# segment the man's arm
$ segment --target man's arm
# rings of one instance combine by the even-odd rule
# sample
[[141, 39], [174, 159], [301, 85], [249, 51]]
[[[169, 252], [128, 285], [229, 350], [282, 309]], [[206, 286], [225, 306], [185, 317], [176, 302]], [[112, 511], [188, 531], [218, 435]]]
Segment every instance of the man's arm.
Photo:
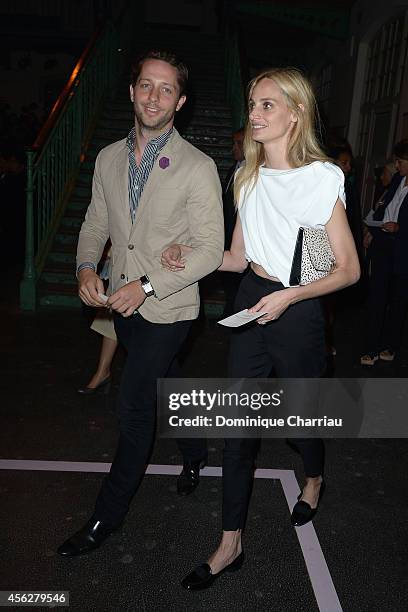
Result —
[[145, 271], [155, 292], [156, 297], [160, 300], [196, 282], [219, 267], [222, 261], [224, 241], [224, 230], [222, 210], [222, 196], [221, 187], [215, 164], [212, 160], [208, 160], [198, 167], [191, 179], [192, 188], [186, 206], [191, 237], [190, 245], [193, 249], [186, 260], [186, 264], [184, 269], [175, 274], [161, 267], [157, 267]]
[[100, 161], [98, 156], [96, 161], [92, 187], [92, 198], [82, 225], [79, 237], [77, 252], [77, 274], [79, 285], [79, 296], [88, 306], [100, 306], [106, 304], [99, 298], [98, 293], [103, 293], [104, 289], [102, 281], [97, 275], [95, 271], [102, 254], [104, 247], [109, 236], [108, 223], [108, 215], [100, 174]]
[[[245, 256], [245, 247], [241, 221], [238, 215], [237, 217], [230, 249], [224, 251], [222, 264], [217, 271], [224, 271], [241, 273], [245, 271], [249, 263]], [[182, 244], [173, 244], [162, 253], [161, 260], [162, 266], [173, 272], [179, 272], [185, 268], [186, 259], [193, 250], [193, 248]]]

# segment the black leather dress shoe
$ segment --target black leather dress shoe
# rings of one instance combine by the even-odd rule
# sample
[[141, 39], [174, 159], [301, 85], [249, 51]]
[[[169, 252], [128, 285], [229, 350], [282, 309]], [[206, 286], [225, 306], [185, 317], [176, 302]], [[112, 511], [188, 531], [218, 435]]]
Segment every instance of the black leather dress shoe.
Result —
[[298, 501], [295, 505], [292, 511], [291, 518], [291, 522], [293, 526], [301, 526], [309, 522], [313, 519], [316, 514], [325, 489], [325, 483], [323, 480], [320, 487], [318, 502], [316, 508], [313, 509], [310, 504], [300, 499], [302, 495], [302, 492], [298, 497]]
[[182, 580], [181, 585], [187, 590], [202, 590], [210, 587], [218, 577], [225, 573], [232, 573], [237, 571], [241, 568], [244, 561], [244, 552], [241, 552], [240, 554], [232, 563], [228, 565], [222, 570], [216, 574], [212, 574], [211, 567], [206, 563], [199, 566]]
[[80, 530], [63, 543], [57, 550], [58, 554], [64, 557], [73, 557], [87, 553], [98, 548], [105, 540], [117, 527], [112, 527], [101, 521], [94, 519], [90, 519], [81, 530]]
[[110, 391], [111, 385], [111, 379], [109, 375], [95, 387], [88, 387], [88, 386], [81, 388], [77, 388], [77, 392], [82, 395], [93, 395], [101, 393], [108, 395]]
[[177, 491], [179, 495], [184, 496], [191, 494], [195, 490], [199, 483], [199, 475], [200, 469], [205, 466], [205, 461], [201, 460], [201, 461], [188, 462], [184, 462], [183, 469], [178, 478], [177, 483]]

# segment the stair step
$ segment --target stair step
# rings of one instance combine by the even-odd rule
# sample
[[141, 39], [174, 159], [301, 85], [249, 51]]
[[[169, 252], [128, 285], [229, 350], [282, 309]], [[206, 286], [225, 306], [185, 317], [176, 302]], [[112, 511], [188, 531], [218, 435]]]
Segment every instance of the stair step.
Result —
[[65, 237], [76, 236], [78, 236], [78, 229], [77, 227], [67, 226], [62, 229], [60, 225], [59, 231], [58, 231], [55, 236], [55, 240], [60, 238], [62, 240], [60, 241], [65, 243]]
[[77, 282], [73, 283], [62, 283], [57, 279], [53, 282], [49, 282], [40, 280], [41, 294], [46, 295], [44, 294], [52, 295], [50, 294], [59, 295], [66, 295], [77, 296]]
[[81, 300], [78, 296], [70, 295], [64, 295], [53, 293], [48, 294], [42, 294], [39, 300], [39, 305], [42, 307], [64, 308], [71, 309], [80, 309], [82, 306]]
[[68, 287], [77, 291], [78, 283], [74, 272], [71, 269], [71, 273], [66, 272], [48, 271], [44, 271], [41, 275], [41, 281], [47, 285], [55, 285], [61, 288], [67, 289]]
[[218, 138], [223, 140], [228, 138], [231, 146], [232, 146], [232, 136], [231, 131], [228, 127], [224, 129], [220, 127], [208, 126], [202, 125], [204, 126], [189, 125], [183, 132], [182, 136], [186, 138], [189, 135], [197, 135], [198, 137], [203, 136]]
[[[219, 127], [224, 130], [228, 130], [231, 135], [232, 129], [231, 117], [225, 118], [221, 117], [210, 117], [206, 115], [206, 116], [195, 117], [193, 126], [195, 130], [204, 129], [211, 129], [213, 130]], [[190, 126], [186, 130], [185, 129], [186, 133]]]
[[73, 192], [73, 196], [75, 197], [80, 196], [78, 197], [89, 198], [91, 197], [91, 186], [80, 186], [77, 184], [74, 188]]
[[82, 164], [81, 168], [81, 172], [85, 172], [87, 173], [91, 172], [93, 173], [95, 165], [95, 158], [91, 157], [88, 149], [85, 160]]
[[84, 210], [86, 210], [89, 204], [89, 199], [85, 197], [75, 196], [76, 197], [73, 196], [68, 205], [67, 210], [68, 211], [73, 211], [75, 210], [81, 212]]
[[65, 212], [65, 217], [63, 218], [69, 218], [78, 219], [82, 225], [82, 221], [84, 220], [88, 205], [88, 204], [81, 206], [81, 208], [71, 208], [71, 204], [69, 204]]
[[54, 238], [54, 242], [53, 247], [59, 250], [62, 247], [66, 247], [71, 246], [76, 247], [78, 240], [78, 231], [74, 231], [70, 232], [67, 231], [63, 233], [57, 233]]
[[75, 277], [75, 265], [74, 261], [71, 256], [71, 261], [58, 261], [52, 260], [48, 257], [42, 272], [41, 278], [45, 274], [71, 275]]
[[90, 177], [89, 173], [84, 173], [83, 175], [81, 172], [77, 180], [76, 186], [79, 188], [86, 190], [90, 190], [92, 187], [92, 174]]
[[209, 136], [205, 134], [197, 135], [199, 134], [184, 134], [184, 138], [192, 144], [198, 147], [201, 146], [211, 146], [217, 149], [222, 150], [220, 149], [226, 150], [226, 155], [229, 155], [231, 151], [231, 137], [225, 137], [221, 139], [214, 136]]
[[60, 228], [64, 233], [68, 230], [75, 231], [77, 235], [82, 224], [82, 218], [79, 216], [64, 216], [61, 222]]
[[52, 251], [49, 254], [47, 258], [44, 270], [50, 271], [55, 270], [63, 270], [68, 271], [68, 267], [71, 270], [75, 270], [76, 256], [76, 249], [70, 252]]
[[76, 242], [68, 243], [61, 243], [63, 242], [55, 243], [55, 241], [52, 247], [52, 253], [53, 255], [57, 253], [61, 255], [66, 254], [72, 254], [70, 255], [74, 257], [76, 256], [77, 246]]

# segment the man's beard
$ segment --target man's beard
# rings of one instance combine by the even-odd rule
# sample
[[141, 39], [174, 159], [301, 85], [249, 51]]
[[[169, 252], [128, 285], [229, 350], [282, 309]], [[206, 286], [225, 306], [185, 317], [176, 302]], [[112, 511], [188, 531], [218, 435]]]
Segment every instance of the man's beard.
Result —
[[[154, 117], [151, 117], [152, 123], [146, 123], [140, 110], [135, 107], [134, 110], [136, 118], [138, 123], [141, 128], [147, 131], [155, 131], [153, 132], [159, 131], [165, 127], [175, 116], [175, 112], [169, 111], [163, 116], [157, 119], [156, 121]], [[157, 121], [154, 123], [152, 122]]]

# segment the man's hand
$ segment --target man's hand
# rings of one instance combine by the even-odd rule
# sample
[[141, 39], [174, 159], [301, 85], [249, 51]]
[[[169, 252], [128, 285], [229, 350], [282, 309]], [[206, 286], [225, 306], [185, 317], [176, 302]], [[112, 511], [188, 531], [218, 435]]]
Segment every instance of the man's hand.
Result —
[[110, 296], [107, 302], [107, 306], [112, 308], [115, 311], [121, 314], [125, 317], [131, 316], [141, 305], [146, 300], [146, 295], [142, 287], [140, 280], [133, 281], [125, 285]]
[[104, 286], [102, 281], [96, 273], [90, 268], [84, 268], [78, 273], [79, 290], [78, 290], [80, 299], [88, 306], [97, 307], [105, 306], [106, 304], [102, 301], [98, 295], [98, 293], [104, 294]]
[[385, 223], [384, 223], [381, 229], [386, 232], [393, 233], [398, 232], [399, 230], [399, 224], [395, 222], [387, 222]]

